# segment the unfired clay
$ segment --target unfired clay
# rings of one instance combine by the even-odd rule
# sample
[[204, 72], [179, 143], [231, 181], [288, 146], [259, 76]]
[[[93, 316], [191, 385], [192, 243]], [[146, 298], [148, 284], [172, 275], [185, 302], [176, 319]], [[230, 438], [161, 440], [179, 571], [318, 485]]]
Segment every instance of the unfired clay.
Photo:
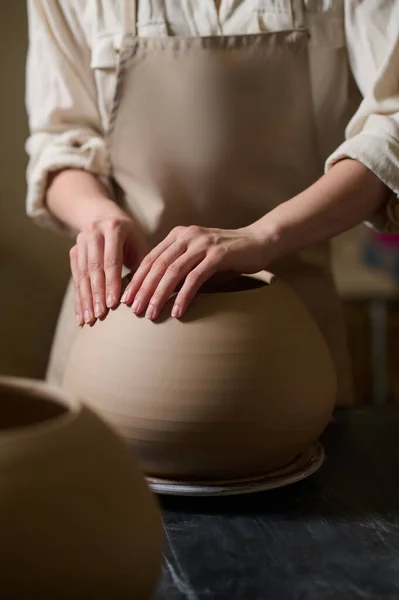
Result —
[[172, 298], [157, 322], [134, 316], [130, 308], [122, 305], [91, 327], [84, 327], [77, 336], [65, 374], [64, 386], [77, 394], [118, 429], [132, 445], [146, 472], [152, 476], [185, 480], [206, 479], [229, 479], [261, 474], [287, 464], [320, 435], [328, 422], [335, 402], [336, 377], [329, 351], [314, 321], [292, 290], [266, 272], [251, 278], [242, 278], [222, 290], [211, 290], [197, 295], [187, 313], [180, 321], [170, 318]]
[[1, 597], [22, 600], [37, 598], [44, 600], [106, 599], [149, 600], [154, 589], [160, 570], [162, 551], [162, 529], [159, 509], [125, 444], [97, 416], [66, 393], [29, 380], [0, 378], [0, 531]]

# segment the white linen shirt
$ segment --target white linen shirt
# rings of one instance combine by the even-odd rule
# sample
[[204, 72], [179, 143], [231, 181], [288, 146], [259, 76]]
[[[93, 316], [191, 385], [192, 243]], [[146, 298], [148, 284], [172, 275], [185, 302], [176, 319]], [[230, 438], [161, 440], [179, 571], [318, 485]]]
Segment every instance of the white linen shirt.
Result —
[[[132, 22], [134, 0], [28, 0], [29, 38], [26, 102], [31, 133], [26, 145], [29, 158], [28, 172], [27, 212], [40, 224], [61, 230], [62, 226], [47, 210], [45, 197], [48, 173], [63, 168], [79, 168], [92, 172], [107, 184], [112, 171], [105, 138], [115, 87], [119, 52], [124, 33], [136, 31], [138, 36], [197, 36], [250, 34], [294, 28], [295, 5], [292, 0], [222, 0], [218, 12], [214, 0], [138, 0], [136, 28]], [[328, 169], [338, 160], [348, 157], [358, 160], [374, 172], [393, 192], [384, 214], [378, 215], [372, 223], [382, 231], [399, 232], [399, 0], [303, 0], [305, 23], [310, 33], [309, 54], [315, 116], [321, 155]]]

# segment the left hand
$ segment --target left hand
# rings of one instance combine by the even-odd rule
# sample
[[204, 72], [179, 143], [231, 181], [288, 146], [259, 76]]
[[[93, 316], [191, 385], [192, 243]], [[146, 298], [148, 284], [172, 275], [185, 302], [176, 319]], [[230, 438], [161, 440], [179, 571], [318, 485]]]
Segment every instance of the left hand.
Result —
[[240, 274], [244, 273], [249, 274], [259, 272], [265, 268], [264, 247], [253, 226], [235, 230], [211, 229], [192, 226], [190, 227], [177, 227], [157, 246], [145, 257], [126, 289], [121, 301], [127, 304], [133, 303], [133, 312], [138, 315], [146, 311], [145, 316], [150, 319], [156, 319], [167, 301], [180, 285], [171, 313], [172, 317], [179, 318], [184, 314], [193, 298], [203, 284], [215, 274], [229, 272]]

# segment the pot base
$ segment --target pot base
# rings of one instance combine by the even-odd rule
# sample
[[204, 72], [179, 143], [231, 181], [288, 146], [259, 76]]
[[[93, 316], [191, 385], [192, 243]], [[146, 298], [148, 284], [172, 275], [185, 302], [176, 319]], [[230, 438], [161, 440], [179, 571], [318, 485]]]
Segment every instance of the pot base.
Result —
[[193, 482], [169, 480], [147, 477], [147, 482], [154, 493], [161, 495], [190, 496], [219, 496], [240, 495], [266, 491], [287, 486], [300, 481], [314, 474], [323, 464], [325, 455], [323, 447], [319, 441], [312, 445], [287, 466], [275, 471], [261, 476], [234, 480], [218, 481], [197, 481]]

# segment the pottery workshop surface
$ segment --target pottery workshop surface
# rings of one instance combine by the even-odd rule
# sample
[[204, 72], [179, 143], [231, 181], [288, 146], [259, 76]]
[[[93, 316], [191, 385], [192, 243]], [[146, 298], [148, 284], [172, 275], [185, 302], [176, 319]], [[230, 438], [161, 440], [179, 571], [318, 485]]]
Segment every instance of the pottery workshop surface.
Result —
[[162, 503], [167, 537], [166, 559], [156, 600], [397, 600], [399, 596], [399, 493], [396, 475], [399, 471], [398, 431], [399, 427], [399, 411], [395, 406], [377, 409], [361, 408], [340, 409], [322, 438], [326, 453], [326, 461], [322, 469], [311, 478], [299, 484], [276, 491], [233, 498], [164, 498]]

